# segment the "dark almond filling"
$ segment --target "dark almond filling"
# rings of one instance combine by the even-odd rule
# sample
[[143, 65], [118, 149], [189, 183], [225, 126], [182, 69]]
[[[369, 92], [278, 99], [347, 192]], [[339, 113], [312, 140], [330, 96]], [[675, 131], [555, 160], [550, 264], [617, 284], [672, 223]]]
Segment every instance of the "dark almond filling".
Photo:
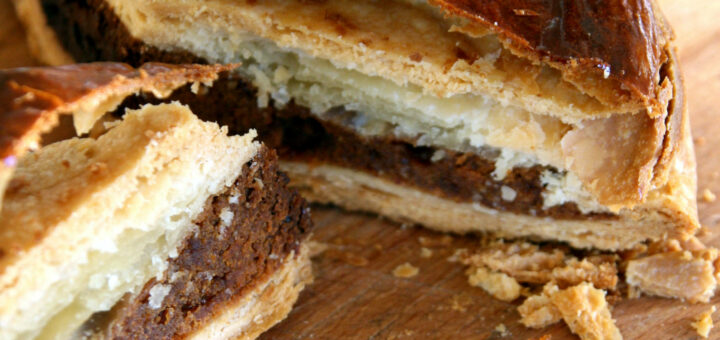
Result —
[[[196, 228], [183, 242], [179, 248], [177, 257], [168, 259], [168, 267], [161, 280], [153, 279], [146, 283], [142, 290], [118, 305], [112, 312], [112, 324], [101, 326], [111, 339], [182, 339], [207, 323], [216, 315], [224, 311], [231, 302], [236, 301], [255, 288], [257, 284], [266, 280], [282, 265], [285, 258], [294, 251], [297, 255], [300, 243], [308, 234], [311, 227], [310, 213], [306, 203], [295, 191], [287, 188], [288, 178], [277, 170], [277, 157], [274, 151], [265, 147], [244, 167], [242, 174], [233, 185], [220, 194], [208, 199], [204, 210], [195, 222]], [[158, 285], [170, 289], [159, 306], [157, 301], [151, 303], [151, 290]], [[232, 219], [227, 224], [228, 212], [232, 213]]]
[[[545, 189], [540, 179], [541, 173], [552, 168], [541, 166], [513, 168], [502, 181], [491, 176], [495, 168], [493, 159], [474, 153], [463, 153], [440, 148], [418, 146], [412, 141], [389, 136], [381, 137], [369, 137], [360, 135], [339, 122], [355, 114], [340, 109], [328, 114], [336, 118], [331, 121], [318, 119], [306, 108], [290, 103], [281, 108], [276, 108], [271, 101], [269, 107], [261, 109], [257, 107], [257, 93], [253, 86], [238, 76], [226, 75], [211, 88], [196, 96], [188, 87], [177, 90], [169, 100], [177, 100], [190, 106], [195, 113], [203, 119], [215, 121], [228, 126], [232, 133], [244, 133], [251, 128], [257, 129], [263, 142], [277, 150], [282, 160], [334, 165], [358, 170], [458, 202], [472, 202], [503, 211], [562, 219], [603, 219], [616, 218], [612, 213], [583, 213], [571, 202], [544, 209], [542, 193]], [[115, 60], [127, 62], [136, 66], [148, 61], [179, 63], [205, 62], [204, 60], [185, 51], [162, 51], [133, 38], [104, 0], [88, 0], [80, 2], [61, 0], [43, 0], [43, 7], [50, 25], [77, 61]], [[153, 98], [147, 96], [128, 100], [124, 105], [132, 107], [148, 102], [158, 102]], [[503, 199], [502, 189], [511, 189], [515, 194], [514, 200]]]

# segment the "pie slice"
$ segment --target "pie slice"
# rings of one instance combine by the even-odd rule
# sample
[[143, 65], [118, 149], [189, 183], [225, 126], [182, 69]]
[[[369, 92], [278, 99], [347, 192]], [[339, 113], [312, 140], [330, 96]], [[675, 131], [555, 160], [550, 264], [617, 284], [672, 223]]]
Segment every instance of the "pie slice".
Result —
[[64, 0], [15, 0], [17, 11], [28, 28], [31, 42], [43, 42], [35, 54], [49, 64], [77, 61], [120, 60], [136, 65], [146, 61], [232, 63], [242, 62], [242, 66], [192, 100], [191, 107], [202, 119], [217, 121], [239, 134], [255, 127], [263, 141], [280, 151], [281, 167], [290, 174], [293, 183], [308, 199], [376, 213], [443, 231], [495, 233], [499, 236], [559, 240], [577, 247], [625, 249], [649, 240], [685, 239], [697, 231], [695, 161], [671, 33], [654, 0], [584, 2], [564, 1], [352, 0], [323, 1], [286, 0], [242, 1], [217, 0], [149, 1], [90, 0], [82, 4]]
[[311, 226], [308, 204], [288, 185], [289, 179], [279, 171], [275, 152], [256, 141], [255, 130], [241, 136], [227, 136], [227, 129], [198, 119], [188, 108], [175, 102], [126, 111], [121, 120], [96, 123], [106, 129], [95, 136], [60, 140], [23, 155], [26, 147], [37, 142], [39, 133], [52, 128], [60, 113], [76, 113], [75, 118], [113, 108], [107, 98], [117, 101], [139, 90], [165, 91], [190, 81], [212, 81], [226, 67], [147, 65], [137, 71], [124, 64], [103, 63], [99, 64], [0, 71], [2, 83], [0, 121], [4, 158], [16, 157], [0, 212], [0, 339], [53, 339], [58, 338], [133, 339], [252, 339], [284, 318], [312, 276], [306, 242]]

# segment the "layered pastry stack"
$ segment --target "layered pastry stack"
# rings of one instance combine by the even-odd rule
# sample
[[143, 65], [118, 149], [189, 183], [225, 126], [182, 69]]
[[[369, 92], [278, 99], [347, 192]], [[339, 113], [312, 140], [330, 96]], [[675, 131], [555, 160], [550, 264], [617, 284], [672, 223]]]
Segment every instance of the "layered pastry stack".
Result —
[[143, 1], [93, 0], [84, 5], [64, 0], [16, 0], [18, 12], [27, 24], [31, 42], [42, 42], [42, 59], [50, 64], [115, 59], [137, 64], [146, 61], [243, 63], [227, 80], [195, 99], [194, 111], [203, 118], [227, 124], [235, 133], [257, 128], [263, 141], [279, 149], [284, 168], [297, 186], [310, 200], [335, 203], [346, 208], [373, 211], [398, 220], [416, 222], [437, 230], [459, 232], [484, 231], [502, 236], [560, 240], [577, 247], [625, 250], [645, 241], [689, 237], [697, 230], [694, 160], [671, 34], [653, 1], [611, 1], [598, 4], [553, 1], [549, 4], [530, 1], [288, 1]]
[[[122, 120], [96, 122], [126, 97], [139, 91], [151, 91], [160, 96], [185, 83], [211, 83], [225, 67], [148, 64], [137, 70], [124, 64], [102, 63], [51, 68], [35, 68], [0, 71], [0, 147], [5, 193], [0, 213], [0, 339], [60, 339], [65, 338], [120, 339], [224, 339], [231, 338], [252, 339], [286, 316], [302, 288], [312, 279], [306, 241], [311, 225], [307, 204], [295, 191], [287, 188], [288, 177], [278, 171], [276, 153], [256, 141], [254, 130], [243, 136], [227, 136], [227, 129], [199, 120], [188, 108], [177, 103], [149, 106], [125, 113]], [[94, 126], [91, 137], [65, 139], [39, 148], [40, 135], [57, 125], [59, 115], [72, 113], [79, 134]]]

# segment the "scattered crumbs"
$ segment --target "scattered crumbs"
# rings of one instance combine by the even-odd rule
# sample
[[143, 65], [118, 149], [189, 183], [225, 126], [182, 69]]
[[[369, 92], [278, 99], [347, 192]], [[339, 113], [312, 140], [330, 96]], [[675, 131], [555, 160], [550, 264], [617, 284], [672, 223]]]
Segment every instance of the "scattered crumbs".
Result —
[[348, 252], [344, 252], [342, 258], [343, 261], [351, 265], [358, 267], [363, 267], [367, 266], [369, 262], [366, 258], [353, 253]]
[[308, 249], [308, 253], [311, 258], [319, 255], [326, 251], [328, 249], [328, 245], [324, 243], [315, 241], [310, 241], [307, 243]]
[[500, 334], [501, 337], [505, 337], [510, 334], [506, 326], [502, 323], [500, 323], [495, 327], [494, 331]]
[[698, 335], [704, 338], [708, 338], [709, 333], [713, 327], [712, 315], [716, 310], [716, 306], [711, 306], [711, 308], [698, 316], [695, 321], [691, 325], [696, 331]]
[[703, 190], [702, 194], [701, 198], [702, 196], [703, 201], [708, 202], [714, 202], [717, 198], [715, 194], [710, 190], [706, 188], [706, 189]]
[[422, 236], [418, 237], [418, 241], [422, 246], [427, 247], [441, 247], [448, 246], [452, 244], [453, 238], [449, 235], [443, 235], [442, 237], [438, 237], [434, 238], [430, 237], [424, 237]]
[[422, 247], [420, 252], [420, 256], [423, 258], [428, 258], [432, 257], [433, 252], [431, 249], [424, 247]]
[[191, 91], [192, 93], [197, 95], [199, 93], [200, 83], [196, 81], [197, 82], [193, 82], [193, 84], [191, 86]]
[[362, 256], [356, 254], [356, 253], [348, 251], [342, 251], [330, 246], [323, 252], [323, 257], [330, 259], [342, 261], [342, 262], [358, 267], [364, 267], [369, 264], [369, 260]]
[[398, 266], [393, 270], [393, 274], [395, 277], [402, 278], [410, 278], [415, 276], [419, 273], [419, 269], [411, 264], [407, 262], [404, 263]]
[[464, 313], [467, 311], [467, 307], [470, 303], [469, 299], [465, 298], [463, 300], [462, 296], [458, 295], [454, 295], [452, 298], [451, 303], [451, 309], [459, 312]]
[[496, 299], [507, 302], [513, 301], [519, 297], [522, 289], [521, 285], [513, 278], [504, 273], [492, 271], [483, 267], [481, 267], [468, 269], [468, 281], [471, 286], [480, 287]]
[[704, 145], [706, 143], [706, 139], [704, 137], [700, 136], [699, 136], [695, 138], [694, 137], [694, 141], [695, 145], [700, 146]]

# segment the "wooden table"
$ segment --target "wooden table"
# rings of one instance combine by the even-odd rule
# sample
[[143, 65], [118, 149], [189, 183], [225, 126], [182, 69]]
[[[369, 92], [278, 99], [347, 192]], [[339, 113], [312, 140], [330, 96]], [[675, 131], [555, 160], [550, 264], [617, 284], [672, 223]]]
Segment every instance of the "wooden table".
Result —
[[[540, 330], [529, 330], [518, 323], [517, 303], [504, 303], [491, 298], [480, 289], [469, 286], [462, 265], [447, 262], [447, 258], [456, 248], [473, 247], [472, 237], [455, 237], [449, 245], [436, 245], [430, 258], [421, 258], [419, 237], [440, 239], [442, 235], [417, 228], [393, 224], [371, 215], [346, 213], [335, 209], [316, 207], [313, 211], [316, 227], [315, 238], [329, 245], [329, 249], [314, 260], [315, 282], [304, 291], [292, 312], [286, 320], [264, 335], [262, 339], [369, 339], [431, 339], [438, 338], [483, 339], [498, 339], [503, 336], [493, 329], [501, 323], [506, 326], [512, 339], [537, 338], [548, 333], [554, 339], [571, 339], [575, 338], [562, 323]], [[675, 27], [685, 79], [686, 90], [696, 144], [700, 192], [706, 188], [720, 194], [720, 21], [720, 0], [662, 0], [663, 10]], [[708, 309], [709, 305], [694, 305], [667, 299], [644, 297], [639, 299], [625, 300], [615, 305], [612, 313], [626, 339], [692, 339], [698, 337], [690, 325], [696, 315]], [[8, 0], [0, 0], [0, 68], [35, 64], [25, 46], [21, 27], [14, 16]], [[713, 203], [700, 201], [699, 208], [701, 222], [714, 232], [702, 239], [708, 244], [720, 247], [720, 200]], [[418, 276], [407, 279], [395, 278], [392, 273], [395, 266], [408, 262], [420, 269]], [[720, 339], [720, 330], [712, 330], [711, 338]], [[711, 302], [717, 305], [720, 301], [719, 293]], [[720, 312], [713, 318], [720, 323]]]

